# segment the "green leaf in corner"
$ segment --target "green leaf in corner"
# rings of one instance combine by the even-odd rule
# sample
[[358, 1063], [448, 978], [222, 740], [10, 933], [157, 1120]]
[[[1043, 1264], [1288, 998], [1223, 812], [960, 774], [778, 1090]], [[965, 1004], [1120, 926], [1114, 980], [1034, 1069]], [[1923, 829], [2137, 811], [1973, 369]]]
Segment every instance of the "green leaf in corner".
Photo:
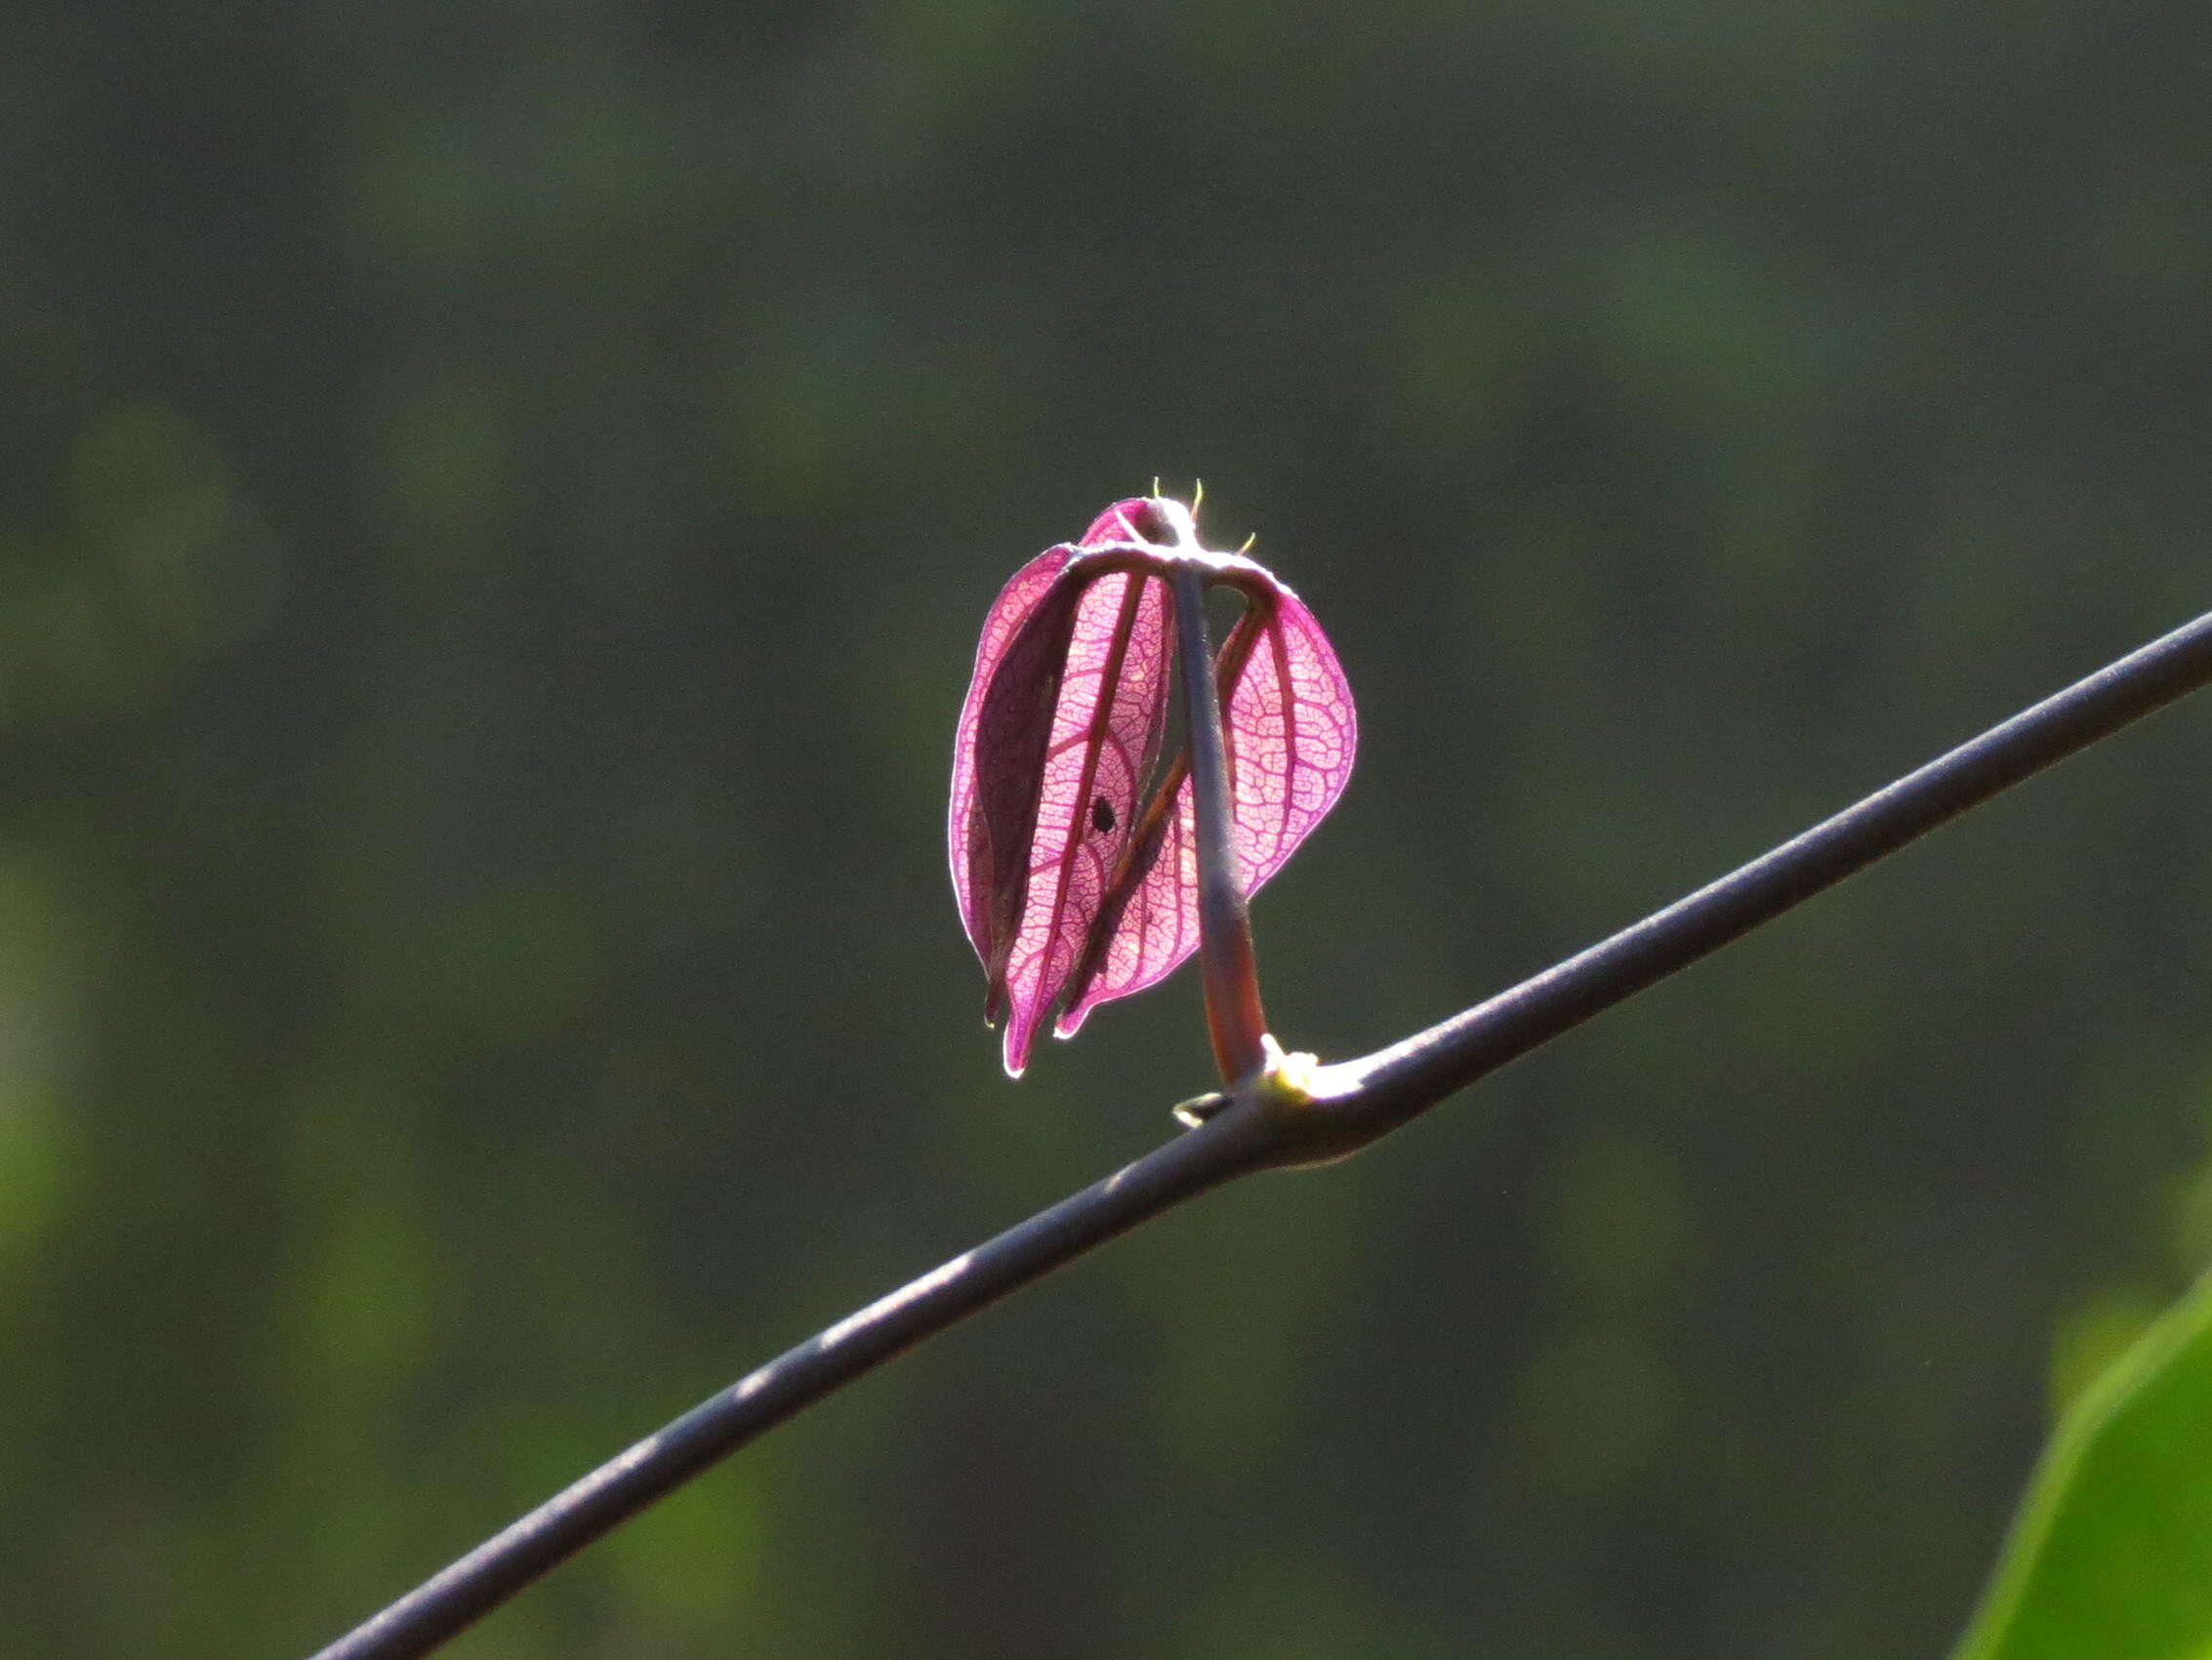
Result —
[[2212, 1275], [2206, 1276], [2132, 1346], [2063, 1416], [2005, 1546], [1995, 1576], [1952, 1660], [2212, 1660]]

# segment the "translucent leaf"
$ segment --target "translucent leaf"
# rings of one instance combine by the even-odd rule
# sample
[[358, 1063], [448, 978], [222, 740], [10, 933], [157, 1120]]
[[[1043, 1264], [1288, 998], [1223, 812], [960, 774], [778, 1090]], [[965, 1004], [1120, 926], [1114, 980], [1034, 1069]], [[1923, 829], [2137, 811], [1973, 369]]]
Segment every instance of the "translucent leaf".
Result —
[[[954, 881], [967, 932], [989, 975], [986, 1018], [1005, 1017], [1004, 1061], [1009, 1074], [1020, 1075], [1038, 1026], [1062, 992], [1086, 946], [1137, 818], [1137, 792], [1156, 765], [1166, 721], [1169, 642], [1166, 585], [1156, 577], [1125, 572], [1094, 576], [1068, 566], [1078, 548], [1062, 546], [1017, 572], [988, 616], [976, 670], [959, 729], [950, 826]], [[1127, 530], [1110, 509], [1086, 540], [1120, 540]]]
[[987, 972], [987, 1019], [1004, 1018], [1005, 1069], [1018, 1077], [1045, 1016], [1064, 1002], [1056, 1032], [1071, 1035], [1095, 1004], [1150, 987], [1192, 953], [1200, 941], [1194, 806], [1187, 757], [1177, 756], [1154, 784], [1166, 727], [1172, 647], [1168, 575], [1183, 560], [1245, 594], [1249, 607], [1217, 656], [1238, 877], [1248, 896], [1270, 878], [1343, 790], [1357, 738], [1350, 693], [1333, 653], [1311, 614], [1290, 589], [1249, 559], [1201, 550], [1188, 511], [1174, 502], [1143, 497], [1114, 504], [1078, 543], [1052, 547], [1014, 575], [989, 611], [957, 736], [948, 833], [953, 879], [966, 932]]
[[[1334, 653], [1310, 611], [1290, 588], [1250, 561], [1238, 562], [1251, 579], [1250, 606], [1224, 643], [1215, 665], [1231, 776], [1233, 845], [1241, 884], [1248, 897], [1272, 877], [1343, 792], [1357, 745], [1353, 699]], [[1056, 1033], [1071, 1036], [1096, 1005], [1153, 986], [1194, 952], [1199, 941], [1194, 789], [1180, 760], [1163, 796], [1171, 804], [1147, 822], [1110, 902], [1107, 916], [1075, 977]]]

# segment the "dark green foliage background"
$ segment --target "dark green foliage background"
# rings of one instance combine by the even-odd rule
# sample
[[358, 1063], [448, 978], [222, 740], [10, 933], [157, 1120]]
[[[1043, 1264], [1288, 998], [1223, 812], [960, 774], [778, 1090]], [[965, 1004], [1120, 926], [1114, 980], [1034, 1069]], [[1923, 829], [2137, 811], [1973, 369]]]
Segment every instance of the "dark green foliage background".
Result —
[[[1216, 545], [1247, 534], [1331, 627], [1361, 700], [1365, 748], [1349, 796], [1256, 912], [1280, 1034], [1336, 1057], [1395, 1039], [1621, 924], [2212, 601], [2212, 85], [2201, 4], [1569, 0], [1532, 6], [967, 3], [81, 6], [27, 0], [0, 16], [0, 1614], [11, 1653], [222, 1660], [308, 1649], [589, 1465], [786, 1344], [1161, 1139], [1208, 1064], [1187, 975], [1004, 1079], [943, 874], [941, 796], [975, 628], [1004, 577], [1116, 496], [1204, 475]], [[713, 1655], [1813, 1660], [1941, 1654], [1960, 1625], [2061, 1390], [2204, 1261], [2212, 712], [2186, 705], [1521, 1066], [1347, 1167], [1249, 1184], [1148, 1230], [785, 1430], [459, 1644], [473, 1659]]]

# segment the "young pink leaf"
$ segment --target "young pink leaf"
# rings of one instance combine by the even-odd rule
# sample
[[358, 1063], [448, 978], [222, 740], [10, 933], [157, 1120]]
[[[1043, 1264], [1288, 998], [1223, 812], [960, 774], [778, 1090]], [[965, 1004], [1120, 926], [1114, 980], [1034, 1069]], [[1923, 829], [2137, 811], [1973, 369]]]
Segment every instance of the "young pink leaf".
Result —
[[957, 737], [948, 834], [953, 878], [964, 925], [988, 977], [986, 1019], [1005, 1018], [1004, 1066], [1019, 1076], [1041, 1024], [1059, 1003], [1058, 1034], [1072, 1035], [1093, 1006], [1157, 983], [1196, 950], [1201, 939], [1195, 805], [1187, 752], [1176, 757], [1140, 800], [1161, 757], [1172, 653], [1168, 577], [1180, 562], [1200, 567], [1208, 583], [1239, 588], [1249, 605], [1214, 663], [1223, 719], [1237, 881], [1247, 895], [1269, 879], [1343, 790], [1357, 735], [1349, 689], [1325, 635], [1294, 593], [1250, 559], [1203, 551], [1186, 508], [1169, 501], [1143, 497], [1114, 504], [1077, 543], [1048, 549], [1011, 578], [988, 614]]
[[954, 882], [967, 932], [988, 975], [987, 1019], [1005, 1015], [1004, 1063], [1010, 1075], [1021, 1074], [1036, 1032], [1076, 967], [1137, 819], [1137, 792], [1156, 764], [1166, 722], [1169, 642], [1166, 583], [1143, 570], [1095, 570], [1080, 558], [1086, 549], [1136, 543], [1149, 521], [1147, 502], [1119, 503], [1096, 520], [1081, 544], [1053, 547], [1015, 575], [988, 615], [956, 747], [949, 836]]
[[[1055, 648], [1072, 628], [1074, 588], [1054, 586], [1075, 549], [1064, 543], [1038, 556], [1009, 579], [986, 616], [972, 678], [957, 731], [948, 827], [951, 871], [965, 932], [989, 971], [998, 940], [1009, 932], [1008, 911], [1017, 919], [1035, 800], [1057, 685], [1041, 683], [1057, 673]], [[994, 971], [986, 1019], [996, 1020], [999, 984]], [[979, 789], [979, 750], [987, 749], [987, 767]], [[1007, 659], [1018, 640], [1023, 648], [1009, 667]], [[983, 744], [988, 701], [990, 744]]]
[[[1225, 695], [1224, 729], [1230, 755], [1240, 878], [1248, 896], [1273, 876], [1341, 795], [1348, 780], [1356, 748], [1357, 724], [1351, 693], [1335, 654], [1311, 612], [1287, 586], [1262, 572], [1273, 604], [1257, 599], [1224, 646], [1221, 665], [1230, 681]], [[1246, 639], [1251, 642], [1240, 668], [1237, 656]]]
[[[1249, 604], [1218, 654], [1216, 669], [1230, 771], [1234, 851], [1240, 884], [1248, 897], [1272, 877], [1343, 792], [1356, 748], [1356, 716], [1350, 691], [1334, 653], [1309, 609], [1281, 582], [1251, 560], [1224, 560]], [[1071, 1036], [1097, 1004], [1130, 994], [1157, 983], [1192, 953], [1199, 942], [1195, 809], [1187, 767], [1180, 760], [1163, 788], [1171, 805], [1149, 816], [1091, 947], [1078, 967], [1054, 1032]]]

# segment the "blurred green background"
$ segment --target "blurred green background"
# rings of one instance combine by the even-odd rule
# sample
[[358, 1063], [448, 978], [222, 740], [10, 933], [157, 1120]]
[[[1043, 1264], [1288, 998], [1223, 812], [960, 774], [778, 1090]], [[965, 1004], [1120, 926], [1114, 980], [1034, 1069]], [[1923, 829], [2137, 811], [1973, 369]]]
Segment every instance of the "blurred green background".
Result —
[[[2212, 19], [2196, 1], [1424, 4], [687, 3], [22, 4], [0, 16], [0, 1616], [14, 1654], [229, 1659], [310, 1649], [606, 1454], [791, 1342], [1157, 1142], [1209, 1068], [1188, 972], [1004, 1079], [944, 874], [942, 792], [976, 627], [1004, 576], [1118, 496], [1204, 476], [1213, 543], [1257, 547], [1330, 627], [1361, 701], [1365, 744], [1349, 796], [1256, 911], [1277, 1031], [1331, 1057], [1368, 1050], [1549, 963], [2212, 602]], [[471, 1658], [781, 1655], [1801, 1660], [1941, 1654], [1965, 1617], [2055, 1403], [2210, 1256], [2212, 707], [2185, 705], [1544, 1052], [1348, 1166], [1245, 1184], [1141, 1233], [791, 1425], [457, 1644]]]

